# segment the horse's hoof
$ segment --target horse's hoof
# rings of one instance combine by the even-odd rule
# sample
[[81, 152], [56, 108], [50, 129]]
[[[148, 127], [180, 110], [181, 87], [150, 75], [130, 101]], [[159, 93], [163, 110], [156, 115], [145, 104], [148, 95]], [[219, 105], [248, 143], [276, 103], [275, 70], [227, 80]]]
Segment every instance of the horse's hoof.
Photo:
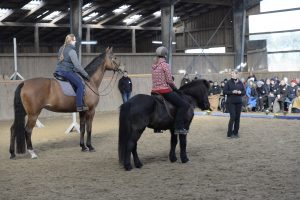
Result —
[[140, 162], [136, 163], [135, 162], [135, 167], [138, 168], [142, 168], [143, 164]]
[[174, 163], [175, 162], [177, 161], [177, 157], [175, 156], [170, 156], [169, 158], [170, 162]]
[[87, 147], [82, 147], [82, 150], [80, 151], [84, 152], [88, 152], [89, 150], [89, 148]]
[[127, 171], [131, 171], [133, 169], [131, 164], [127, 164], [129, 165], [124, 165], [125, 170]]
[[10, 159], [15, 159], [16, 157], [16, 155], [15, 154], [11, 154]]
[[87, 147], [89, 150], [89, 152], [95, 152], [96, 151], [94, 147], [90, 146], [87, 146]]
[[190, 160], [186, 157], [182, 157], [181, 160], [182, 163], [186, 163]]

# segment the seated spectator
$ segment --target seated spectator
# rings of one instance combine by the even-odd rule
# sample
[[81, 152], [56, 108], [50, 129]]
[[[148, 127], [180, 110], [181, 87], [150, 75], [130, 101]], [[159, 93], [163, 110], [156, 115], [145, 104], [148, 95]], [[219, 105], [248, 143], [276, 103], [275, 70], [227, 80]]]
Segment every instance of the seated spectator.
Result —
[[267, 88], [264, 83], [265, 82], [259, 81], [257, 83], [257, 92], [258, 96], [257, 107], [257, 111], [259, 111], [263, 112], [267, 106], [268, 98], [268, 92]]
[[280, 83], [279, 87], [279, 91], [277, 95], [277, 98], [280, 105], [280, 111], [286, 111], [287, 109], [287, 107], [285, 101], [287, 97], [288, 91], [288, 86], [285, 81], [286, 80], [282, 80]]
[[292, 84], [288, 87], [287, 98], [285, 102], [287, 103], [287, 107], [289, 107], [289, 106], [293, 100], [293, 99], [297, 97], [297, 90], [298, 88], [296, 80], [292, 80], [291, 83]]
[[271, 78], [273, 79], [270, 79], [270, 83], [268, 95], [268, 110], [273, 110], [272, 108], [276, 97], [279, 91], [279, 86], [276, 84], [275, 79]]
[[291, 112], [294, 113], [300, 113], [300, 88], [298, 88], [297, 91], [297, 96], [294, 100], [292, 104], [292, 107]]
[[220, 92], [221, 96], [223, 96], [223, 92], [225, 84], [224, 80], [223, 82], [222, 80], [220, 84], [221, 94]]
[[257, 95], [256, 86], [254, 82], [250, 79], [249, 78], [248, 83], [246, 87], [246, 95], [248, 98], [247, 109], [248, 111], [252, 111], [256, 109], [257, 101]]
[[217, 81], [213, 82], [213, 84], [211, 88], [210, 92], [212, 95], [221, 94], [221, 87], [219, 86]]

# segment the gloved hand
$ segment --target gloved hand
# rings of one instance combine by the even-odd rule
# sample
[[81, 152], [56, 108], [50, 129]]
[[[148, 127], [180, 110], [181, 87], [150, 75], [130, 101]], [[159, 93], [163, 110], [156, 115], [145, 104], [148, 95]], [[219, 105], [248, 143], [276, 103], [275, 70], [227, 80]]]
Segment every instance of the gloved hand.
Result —
[[90, 76], [88, 75], [84, 77], [85, 80], [89, 82], [90, 80]]
[[170, 85], [170, 87], [171, 87], [173, 91], [178, 92], [179, 92], [179, 91], [175, 85]]

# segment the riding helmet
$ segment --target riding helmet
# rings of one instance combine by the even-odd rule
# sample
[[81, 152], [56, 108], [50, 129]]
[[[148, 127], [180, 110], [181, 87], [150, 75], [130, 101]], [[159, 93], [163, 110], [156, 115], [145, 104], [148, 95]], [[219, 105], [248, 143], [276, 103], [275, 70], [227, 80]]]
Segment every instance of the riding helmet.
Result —
[[167, 57], [168, 53], [168, 49], [166, 47], [162, 46], [161, 46], [157, 48], [156, 51], [156, 55], [159, 57]]

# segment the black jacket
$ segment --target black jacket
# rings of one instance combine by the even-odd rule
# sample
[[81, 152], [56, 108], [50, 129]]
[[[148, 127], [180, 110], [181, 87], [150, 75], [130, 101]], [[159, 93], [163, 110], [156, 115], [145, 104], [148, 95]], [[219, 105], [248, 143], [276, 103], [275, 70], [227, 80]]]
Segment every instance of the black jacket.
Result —
[[[237, 83], [235, 83], [233, 79], [231, 79], [225, 84], [224, 88], [224, 92], [223, 90], [224, 95], [227, 95], [227, 103], [242, 103], [242, 98], [245, 94], [245, 89], [243, 84], [239, 79]], [[234, 90], [240, 90], [241, 92], [241, 94], [233, 94], [232, 91]]]
[[128, 77], [124, 77], [124, 76], [119, 80], [118, 87], [121, 93], [128, 92], [126, 93], [131, 92], [132, 92], [132, 83], [130, 78]]

